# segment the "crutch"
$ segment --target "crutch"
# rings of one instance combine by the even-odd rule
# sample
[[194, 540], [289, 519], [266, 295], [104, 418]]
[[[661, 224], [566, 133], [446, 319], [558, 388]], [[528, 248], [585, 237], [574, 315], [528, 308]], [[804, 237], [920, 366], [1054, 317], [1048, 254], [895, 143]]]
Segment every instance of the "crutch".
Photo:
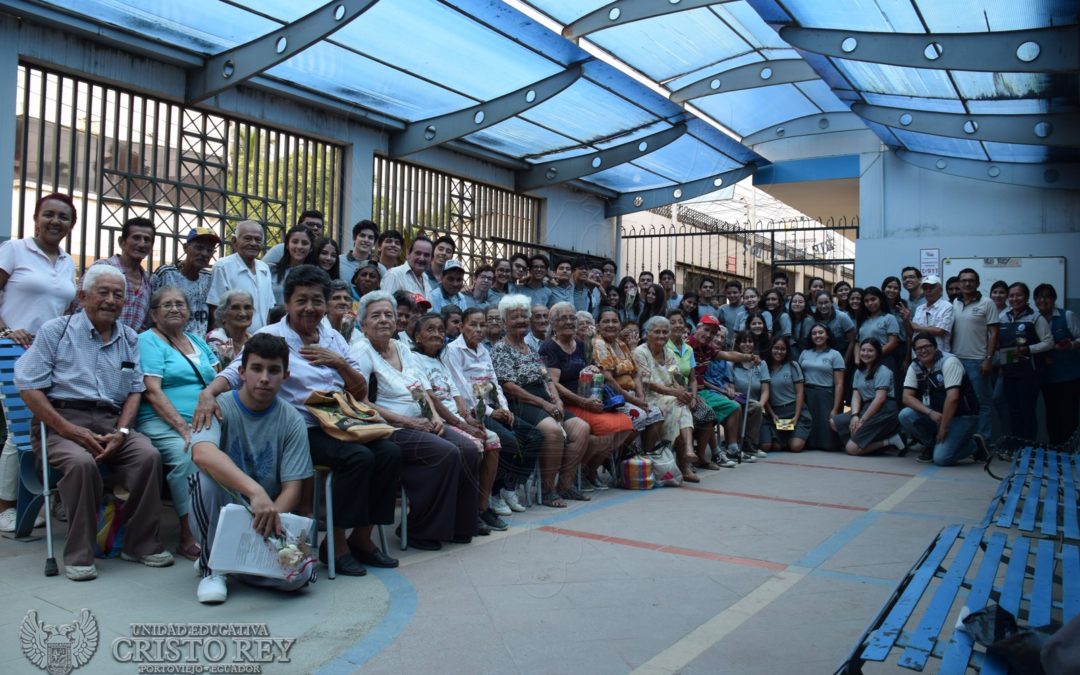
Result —
[[42, 421], [40, 425], [41, 443], [41, 455], [44, 505], [45, 513], [47, 557], [45, 565], [45, 576], [58, 576], [58, 571], [57, 563], [54, 555], [51, 522], [51, 496], [52, 490], [49, 478], [49, 467], [47, 459], [46, 426]]
[[753, 380], [757, 374], [759, 366], [752, 365], [748, 379], [745, 401], [742, 419], [740, 427], [740, 435], [741, 439], [740, 446], [740, 454], [739, 463], [742, 464], [742, 448], [744, 448], [746, 443], [746, 427], [748, 418]]

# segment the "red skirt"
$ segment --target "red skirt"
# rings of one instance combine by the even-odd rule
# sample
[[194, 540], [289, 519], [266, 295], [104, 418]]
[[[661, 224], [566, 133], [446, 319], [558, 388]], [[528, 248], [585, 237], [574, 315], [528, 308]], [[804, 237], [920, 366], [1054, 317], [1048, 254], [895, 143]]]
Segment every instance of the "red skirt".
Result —
[[566, 410], [587, 422], [591, 430], [591, 435], [601, 436], [624, 432], [628, 432], [633, 430], [632, 422], [628, 416], [619, 412], [592, 412], [576, 406], [565, 405]]

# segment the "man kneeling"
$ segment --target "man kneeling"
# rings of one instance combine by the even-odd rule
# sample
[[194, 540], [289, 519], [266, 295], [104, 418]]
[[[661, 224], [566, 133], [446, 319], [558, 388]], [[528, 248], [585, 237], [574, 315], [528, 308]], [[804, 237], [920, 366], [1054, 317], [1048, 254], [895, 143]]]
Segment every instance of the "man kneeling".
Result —
[[[279, 514], [292, 511], [299, 505], [302, 481], [314, 475], [304, 421], [295, 409], [277, 398], [282, 382], [288, 378], [289, 349], [283, 338], [259, 332], [246, 343], [239, 372], [241, 384], [239, 389], [223, 393], [216, 398], [221, 412], [221, 421], [214, 420], [210, 427], [194, 434], [191, 440], [193, 459], [201, 471], [188, 478], [192, 504], [189, 516], [202, 550], [198, 564], [202, 577], [196, 594], [201, 603], [221, 603], [227, 599], [226, 576], [214, 572], [208, 565], [220, 509], [240, 498], [245, 499], [253, 516], [253, 528], [263, 536], [282, 534]], [[314, 579], [313, 565], [291, 580], [242, 575], [243, 582], [284, 591], [298, 590]]]

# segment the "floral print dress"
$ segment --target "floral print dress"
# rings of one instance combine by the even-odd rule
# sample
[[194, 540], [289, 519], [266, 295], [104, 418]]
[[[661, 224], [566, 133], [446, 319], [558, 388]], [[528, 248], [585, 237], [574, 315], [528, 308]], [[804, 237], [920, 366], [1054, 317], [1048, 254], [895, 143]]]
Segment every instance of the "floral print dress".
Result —
[[661, 439], [672, 443], [678, 436], [681, 429], [695, 427], [690, 409], [683, 405], [673, 396], [654, 392], [647, 384], [654, 383], [668, 387], [675, 386], [673, 374], [678, 367], [674, 353], [665, 347], [663, 362], [658, 362], [649, 349], [646, 343], [634, 349], [633, 355], [641, 372], [641, 377], [649, 403], [658, 407], [664, 416], [664, 422], [661, 428]]

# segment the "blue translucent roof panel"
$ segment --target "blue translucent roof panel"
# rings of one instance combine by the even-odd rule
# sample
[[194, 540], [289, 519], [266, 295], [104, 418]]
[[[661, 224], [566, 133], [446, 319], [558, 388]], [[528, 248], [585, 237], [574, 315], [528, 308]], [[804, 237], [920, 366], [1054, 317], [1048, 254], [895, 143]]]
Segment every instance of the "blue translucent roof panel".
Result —
[[324, 42], [320, 42], [267, 71], [267, 75], [306, 87], [405, 120], [423, 119], [473, 105], [474, 101], [344, 49]]
[[1001, 100], [971, 100], [966, 102], [971, 113], [976, 114], [1042, 114], [1050, 111], [1050, 101], [1043, 99], [1005, 99]]
[[516, 117], [514, 117], [465, 137], [466, 140], [487, 148], [518, 158], [546, 153], [553, 148], [563, 148], [578, 144], [575, 140]]
[[849, 106], [840, 101], [824, 81], [818, 79], [794, 84], [804, 95], [825, 112], [841, 112], [849, 110]]
[[494, 30], [506, 35], [516, 42], [528, 46], [547, 57], [565, 66], [586, 60], [590, 56], [576, 45], [541, 24], [524, 18], [521, 13], [500, 0], [441, 0], [446, 4], [454, 7]]
[[304, 16], [325, 4], [322, 0], [245, 0], [243, 5], [253, 11], [271, 16], [285, 22], [291, 22]]
[[631, 163], [625, 163], [585, 177], [582, 180], [620, 192], [626, 192], [674, 185], [673, 181], [645, 170]]
[[580, 141], [588, 141], [609, 136], [622, 131], [650, 124], [657, 121], [654, 115], [589, 80], [582, 78], [562, 92], [522, 114], [524, 118], [550, 128], [555, 128]]
[[1027, 163], [1035, 163], [1049, 161], [1053, 148], [1043, 145], [1031, 145], [985, 142], [984, 147], [992, 161]]
[[891, 128], [863, 119], [863, 123], [877, 135], [887, 145], [894, 147], [903, 147], [902, 143], [892, 132]]
[[913, 151], [979, 160], [986, 160], [986, 154], [978, 141], [938, 136], [908, 131], [892, 127], [892, 133], [902, 142], [904, 146]]
[[941, 70], [911, 68], [841, 59], [831, 59], [858, 90], [871, 92], [929, 98], [956, 98], [956, 92], [950, 83], [946, 72]]
[[563, 24], [568, 24], [581, 17], [611, 2], [611, 0], [530, 0], [529, 3]]
[[741, 35], [756, 48], [788, 48], [787, 43], [782, 40], [777, 32], [769, 26], [753, 8], [744, 1], [740, 1], [714, 5], [710, 8], [718, 15], [723, 18]]
[[[879, 32], [921, 33], [925, 30], [910, 0], [847, 0], [842, 2], [815, 0], [784, 0], [783, 5], [802, 26], [817, 28], [836, 28], [843, 27], [848, 30]], [[944, 4], [953, 5], [952, 1]]]
[[702, 142], [708, 144], [718, 151], [732, 158], [741, 163], [747, 163], [762, 160], [758, 155], [729, 136], [721, 132], [713, 126], [701, 119], [693, 118], [687, 122], [689, 133]]
[[752, 63], [758, 63], [764, 60], [758, 52], [750, 52], [718, 62], [663, 83], [669, 90], [674, 91], [697, 81], [723, 72], [734, 68]]
[[1077, 22], [1077, 6], [1075, 0], [1028, 0], [1022, 3], [1011, 0], [983, 0], [979, 2], [944, 2], [940, 0], [917, 0], [917, 5], [930, 31], [934, 33], [1001, 31], [1041, 28], [1053, 25], [1065, 25]]
[[[481, 100], [487, 100], [520, 88], [563, 70], [561, 66], [475, 21], [454, 9], [434, 0], [410, 0], [406, 3], [379, 2], [333, 35], [332, 40], [453, 90]], [[485, 64], [482, 77], [478, 77], [476, 68]]]
[[914, 111], [965, 113], [964, 104], [958, 99], [933, 99], [873, 93], [866, 92], [863, 96], [868, 104]]
[[698, 8], [616, 26], [588, 35], [589, 39], [655, 80], [662, 81], [686, 72], [697, 70], [709, 64], [746, 52], [751, 46], [707, 8]]
[[1052, 79], [1050, 75], [1038, 73], [1007, 73], [951, 71], [961, 96], [967, 99], [1032, 98], [1049, 96], [1052, 86]]
[[741, 135], [745, 135], [787, 120], [820, 112], [816, 106], [790, 84], [784, 84], [748, 90], [737, 91], [714, 95], [695, 100], [694, 105]]
[[655, 151], [637, 159], [634, 163], [641, 167], [680, 183], [717, 174], [739, 167], [738, 163], [689, 135], [685, 135], [675, 141]]

